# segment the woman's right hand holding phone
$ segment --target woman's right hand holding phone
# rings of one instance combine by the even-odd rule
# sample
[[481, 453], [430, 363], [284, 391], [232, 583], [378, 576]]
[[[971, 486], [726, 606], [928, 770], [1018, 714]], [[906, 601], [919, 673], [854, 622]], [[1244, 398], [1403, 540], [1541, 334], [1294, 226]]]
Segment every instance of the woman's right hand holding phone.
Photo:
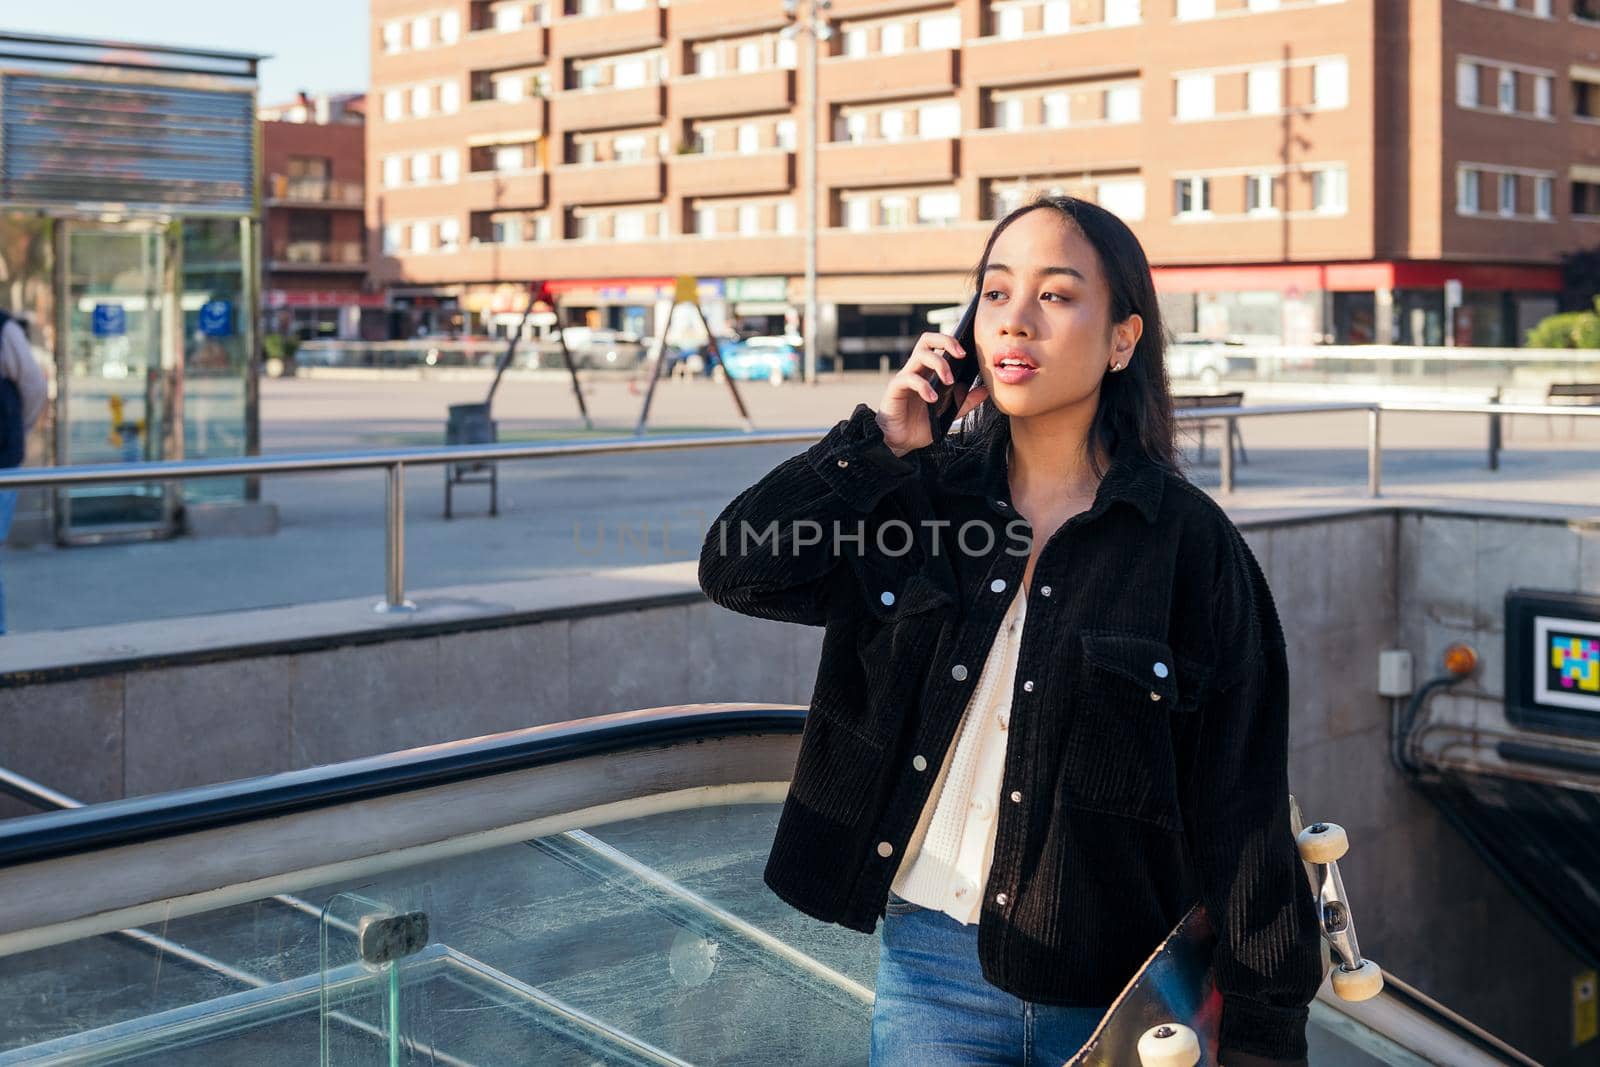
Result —
[[[885, 444], [899, 457], [933, 443], [927, 405], [938, 401], [938, 389], [922, 372], [923, 367], [930, 370], [947, 385], [954, 381], [948, 358], [978, 359], [976, 352], [966, 352], [956, 338], [942, 333], [926, 332], [920, 337], [903, 367], [890, 379], [879, 405], [876, 418], [882, 430]], [[975, 379], [956, 417], [961, 418], [988, 395], [980, 374]]]

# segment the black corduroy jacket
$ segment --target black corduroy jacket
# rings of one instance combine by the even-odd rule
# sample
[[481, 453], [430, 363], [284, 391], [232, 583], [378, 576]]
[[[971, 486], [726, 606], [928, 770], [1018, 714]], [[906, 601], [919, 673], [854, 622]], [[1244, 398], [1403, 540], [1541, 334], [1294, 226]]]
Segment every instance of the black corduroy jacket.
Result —
[[[1287, 775], [1288, 679], [1284, 641], [1272, 596], [1255, 557], [1221, 507], [1190, 481], [1124, 445], [1115, 451], [1092, 505], [1049, 535], [1035, 565], [1021, 637], [993, 855], [980, 915], [978, 951], [985, 979], [1017, 997], [1050, 1004], [1108, 1004], [1197, 898], [1217, 928], [1216, 979], [1223, 998], [1220, 1057], [1224, 1067], [1305, 1062], [1307, 1009], [1323, 977], [1317, 909], [1290, 827]], [[746, 615], [825, 627], [812, 701], [763, 880], [778, 896], [811, 917], [874, 933], [891, 883], [1028, 559], [1031, 528], [1012, 506], [1007, 469], [1008, 421], [964, 444], [948, 438], [898, 458], [886, 445], [873, 409], [861, 403], [814, 445], [781, 463], [730, 502], [706, 533], [699, 561], [699, 584], [713, 602]]]

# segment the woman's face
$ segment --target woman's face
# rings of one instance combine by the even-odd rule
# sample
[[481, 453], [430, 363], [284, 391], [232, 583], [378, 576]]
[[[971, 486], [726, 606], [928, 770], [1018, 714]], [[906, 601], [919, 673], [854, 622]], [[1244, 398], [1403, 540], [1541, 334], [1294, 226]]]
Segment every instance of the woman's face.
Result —
[[[1053, 209], [1040, 208], [1020, 216], [995, 239], [980, 287], [980, 303], [974, 324], [982, 374], [997, 409], [1009, 416], [1027, 416], [1085, 402], [1096, 403], [1101, 380], [1114, 362], [1128, 365], [1143, 325], [1138, 314], [1114, 325], [1110, 320], [1110, 292], [1096, 252], [1075, 226]], [[1024, 366], [1007, 366], [1019, 360]]]

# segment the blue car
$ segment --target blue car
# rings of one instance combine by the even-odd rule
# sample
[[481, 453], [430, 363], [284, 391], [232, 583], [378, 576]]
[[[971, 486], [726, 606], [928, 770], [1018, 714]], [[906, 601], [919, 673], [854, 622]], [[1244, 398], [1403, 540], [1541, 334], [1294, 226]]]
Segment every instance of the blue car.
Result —
[[767, 380], [777, 384], [789, 379], [797, 380], [802, 377], [803, 340], [794, 336], [749, 337], [738, 343], [719, 346], [726, 373], [732, 378], [742, 380]]

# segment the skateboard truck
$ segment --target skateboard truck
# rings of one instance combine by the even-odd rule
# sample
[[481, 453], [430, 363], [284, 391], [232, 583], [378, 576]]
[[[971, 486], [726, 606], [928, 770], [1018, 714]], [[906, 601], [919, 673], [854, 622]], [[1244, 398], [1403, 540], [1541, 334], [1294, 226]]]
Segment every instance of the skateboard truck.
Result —
[[1361, 956], [1337, 861], [1348, 851], [1348, 836], [1339, 824], [1319, 822], [1304, 827], [1296, 837], [1301, 860], [1316, 866], [1312, 887], [1317, 890], [1322, 935], [1339, 961], [1332, 969], [1332, 986], [1336, 995], [1346, 1001], [1362, 1001], [1377, 995], [1383, 988], [1382, 970], [1377, 964]]

